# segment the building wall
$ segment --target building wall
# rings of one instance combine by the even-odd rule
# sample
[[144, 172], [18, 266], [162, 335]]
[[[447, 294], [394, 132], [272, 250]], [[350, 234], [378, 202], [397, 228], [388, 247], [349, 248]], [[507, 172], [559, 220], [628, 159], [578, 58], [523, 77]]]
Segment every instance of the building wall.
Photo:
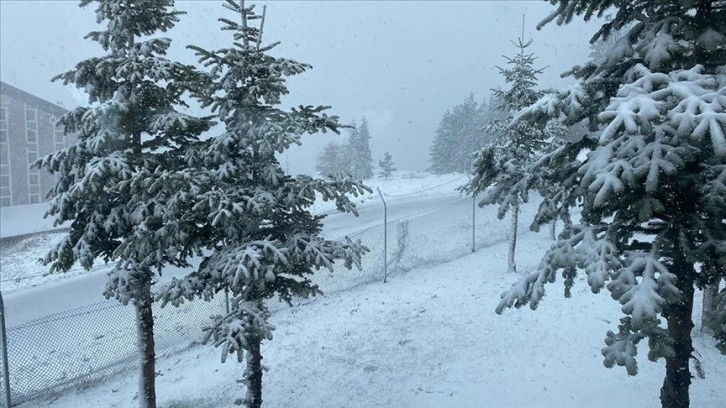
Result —
[[0, 98], [0, 206], [5, 206], [10, 205], [11, 188], [10, 177], [11, 172], [10, 169], [9, 132], [9, 108], [5, 103], [5, 98]]
[[74, 141], [72, 137], [65, 137], [60, 127], [55, 125], [57, 120], [66, 111], [61, 108], [16, 89], [7, 89], [4, 85], [0, 98], [0, 206], [21, 205], [47, 201], [47, 193], [55, 184], [55, 176], [45, 170], [33, 168], [30, 164], [37, 159], [64, 148]]

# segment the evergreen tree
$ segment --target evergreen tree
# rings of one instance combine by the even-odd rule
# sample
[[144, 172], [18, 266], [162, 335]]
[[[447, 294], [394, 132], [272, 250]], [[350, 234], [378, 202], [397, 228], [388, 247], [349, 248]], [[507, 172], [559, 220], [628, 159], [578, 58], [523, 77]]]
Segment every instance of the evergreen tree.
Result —
[[701, 328], [701, 332], [712, 333], [712, 322], [717, 311], [717, 307], [718, 303], [717, 299], [719, 294], [719, 286], [720, 282], [714, 282], [705, 285], [703, 289], [702, 309]]
[[462, 104], [458, 105], [451, 111], [445, 113], [436, 131], [433, 143], [430, 149], [430, 171], [436, 174], [445, 174], [455, 172], [464, 172], [470, 170], [471, 160], [471, 152], [482, 148], [487, 142], [482, 130], [487, 120], [487, 107], [486, 103], [478, 104], [471, 93]]
[[506, 113], [505, 119], [490, 121], [486, 127], [487, 131], [497, 135], [492, 144], [475, 153], [472, 168], [473, 178], [463, 189], [470, 193], [476, 194], [483, 193], [479, 206], [499, 204], [498, 218], [503, 218], [507, 211], [511, 211], [511, 223], [508, 268], [510, 272], [517, 272], [514, 256], [516, 248], [519, 209], [521, 204], [528, 201], [529, 190], [540, 186], [538, 175], [534, 173], [526, 173], [527, 166], [532, 163], [537, 153], [542, 152], [555, 137], [553, 126], [542, 127], [523, 122], [509, 125], [510, 121], [518, 111], [534, 103], [542, 95], [541, 91], [535, 89], [537, 82], [536, 76], [543, 71], [534, 68], [535, 54], [525, 52], [533, 41], [524, 42], [521, 38], [514, 44], [520, 50], [514, 58], [505, 57], [511, 68], [499, 68], [500, 72], [509, 86], [509, 90], [493, 89], [493, 95], [497, 101], [497, 106]]
[[391, 176], [396, 169], [393, 162], [391, 154], [387, 151], [384, 156], [384, 159], [379, 161], [379, 166], [381, 169], [381, 176], [386, 179]]
[[[171, 30], [181, 13], [173, 10], [173, 0], [97, 0], [96, 14], [99, 23], [106, 23], [103, 30], [90, 33], [85, 37], [98, 43], [107, 54], [79, 62], [75, 68], [54, 78], [85, 90], [92, 105], [77, 108], [59, 119], [67, 133], [77, 133], [77, 144], [45, 157], [36, 164], [56, 174], [57, 183], [49, 193], [50, 207], [46, 215], [55, 216], [55, 225], [70, 221], [70, 232], [42, 259], [45, 265], [52, 264], [51, 271], [67, 271], [76, 261], [89, 270], [97, 258], [116, 263], [109, 276], [104, 295], [135, 306], [138, 328], [138, 344], [141, 363], [140, 406], [147, 408], [155, 408], [155, 361], [152, 306], [152, 286], [156, 274], [166, 265], [186, 266], [190, 251], [183, 239], [191, 221], [185, 216], [187, 209], [181, 202], [185, 163], [185, 149], [199, 141], [197, 136], [210, 127], [208, 120], [191, 117], [177, 110], [186, 106], [182, 100], [185, 87], [202, 79], [194, 68], [164, 58], [170, 39], [152, 37], [156, 32]], [[92, 0], [83, 0], [80, 7], [88, 6]]]
[[341, 241], [329, 241], [320, 236], [323, 216], [311, 215], [310, 208], [318, 194], [325, 200], [335, 200], [338, 210], [357, 213], [346, 193], [356, 194], [371, 190], [347, 178], [317, 179], [302, 175], [294, 176], [284, 173], [275, 155], [299, 143], [303, 134], [329, 130], [338, 133], [338, 117], [325, 114], [326, 106], [303, 106], [286, 110], [279, 108], [281, 97], [288, 93], [285, 78], [305, 72], [311, 66], [289, 59], [271, 56], [270, 52], [278, 43], [262, 45], [263, 18], [257, 29], [254, 23], [262, 17], [250, 7], [227, 0], [223, 5], [237, 15], [237, 21], [222, 17], [223, 30], [232, 32], [234, 40], [232, 47], [209, 51], [193, 46], [202, 63], [209, 68], [209, 84], [195, 94], [204, 108], [209, 106], [225, 127], [224, 134], [208, 139], [188, 157], [189, 166], [194, 172], [193, 204], [189, 210], [195, 214], [197, 233], [208, 245], [198, 269], [181, 279], [173, 279], [156, 298], [163, 304], [178, 305], [193, 298], [210, 299], [221, 291], [229, 292], [230, 312], [212, 318], [211, 325], [206, 328], [206, 341], [222, 349], [222, 363], [232, 353], [240, 363], [246, 356], [246, 367], [242, 378], [248, 392], [242, 402], [248, 407], [260, 407], [262, 403], [262, 342], [272, 338], [273, 327], [268, 321], [270, 314], [266, 302], [274, 297], [291, 304], [293, 297], [306, 297], [321, 293], [309, 276], [321, 267], [332, 270], [335, 262], [349, 268], [358, 266], [366, 247], [347, 238]]
[[[573, 207], [581, 207], [581, 220], [567, 227], [556, 244], [547, 252], [539, 270], [524, 278], [504, 294], [496, 312], [508, 307], [528, 304], [535, 309], [544, 295], [544, 283], [553, 282], [562, 269], [566, 288], [572, 287], [578, 270], [584, 270], [593, 293], [606, 288], [621, 305], [624, 315], [616, 332], [608, 332], [603, 353], [606, 366], [621, 365], [632, 375], [637, 373], [636, 357], [638, 345], [647, 339], [649, 360], [666, 359], [666, 374], [660, 395], [663, 408], [688, 408], [691, 371], [694, 287], [716, 283], [725, 274], [726, 256], [726, 88], [726, 4], [721, 0], [665, 1], [621, 1], [552, 0], [558, 7], [542, 24], [555, 20], [561, 25], [582, 14], [586, 20], [616, 9], [615, 17], [601, 26], [591, 41], [605, 38], [618, 29], [629, 27], [626, 34], [610, 48], [607, 58], [601, 63], [590, 62], [571, 71], [579, 82], [569, 89], [543, 98], [521, 115], [533, 122], [559, 117], [571, 124], [588, 122], [593, 132], [544, 156], [537, 165], [555, 168], [559, 188], [548, 195], [533, 225], [533, 229]], [[721, 292], [711, 321], [722, 351], [726, 351], [726, 295]], [[589, 152], [583, 161], [577, 156], [583, 151]]]
[[429, 169], [433, 174], [447, 174], [455, 171], [455, 161], [453, 158], [453, 147], [456, 143], [456, 133], [453, 126], [454, 118], [451, 111], [447, 110], [443, 116], [435, 133], [433, 143], [430, 149], [430, 160], [431, 165]]
[[[499, 129], [495, 124], [508, 120], [510, 114], [507, 109], [502, 106], [502, 102], [494, 96], [502, 89], [497, 87], [490, 95], [488, 104], [483, 104], [483, 124], [479, 130], [482, 136], [480, 144], [473, 147], [475, 148], [469, 150], [475, 152], [494, 143], [499, 137]], [[469, 158], [470, 164], [473, 160], [473, 158]], [[470, 165], [467, 170], [468, 171], [472, 170]]]
[[373, 177], [373, 164], [372, 154], [370, 148], [370, 137], [368, 124], [366, 118], [363, 117], [360, 126], [354, 127], [350, 132], [348, 147], [350, 155], [348, 159], [350, 162], [351, 173], [354, 177], [363, 180]]
[[323, 176], [334, 176], [349, 175], [351, 174], [350, 163], [350, 155], [348, 146], [346, 144], [330, 143], [324, 147], [323, 152], [317, 159], [316, 170]]
[[[609, 53], [612, 48], [616, 46], [617, 42], [620, 41], [627, 32], [626, 28], [624, 27], [610, 33], [607, 38], [601, 38], [597, 41], [590, 43], [590, 52], [588, 56], [593, 63], [599, 65], [607, 62], [610, 55]], [[627, 39], [622, 40], [627, 42]]]
[[715, 333], [717, 333], [717, 337], [719, 341], [715, 346], [724, 354], [726, 354], [726, 287], [720, 290], [718, 295], [714, 300], [715, 306], [709, 317], [709, 325], [711, 330]]

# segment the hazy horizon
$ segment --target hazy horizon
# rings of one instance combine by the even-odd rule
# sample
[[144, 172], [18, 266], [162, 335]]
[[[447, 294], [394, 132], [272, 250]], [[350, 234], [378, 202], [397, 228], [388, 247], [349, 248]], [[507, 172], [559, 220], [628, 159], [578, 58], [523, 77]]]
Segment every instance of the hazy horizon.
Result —
[[[399, 170], [423, 170], [427, 168], [429, 147], [442, 115], [473, 93], [478, 102], [489, 98], [489, 89], [504, 85], [496, 67], [507, 64], [502, 55], [513, 56], [517, 51], [512, 42], [522, 35], [522, 16], [526, 15], [524, 37], [535, 40], [530, 50], [538, 56], [537, 67], [549, 66], [540, 78], [540, 87], [561, 87], [573, 80], [560, 78], [561, 73], [583, 62], [589, 51], [588, 41], [598, 26], [579, 21], [560, 27], [553, 23], [538, 31], [534, 27], [554, 9], [545, 1], [415, 2], [405, 1], [383, 2], [324, 1], [268, 2], [251, 2], [259, 8], [267, 4], [264, 38], [269, 42], [282, 42], [272, 53], [313, 65], [313, 69], [288, 81], [290, 94], [283, 102], [284, 108], [300, 104], [330, 105], [329, 114], [340, 116], [345, 124], [365, 116], [369, 122], [374, 165], [389, 150]], [[85, 103], [85, 93], [49, 80], [54, 76], [71, 68], [80, 60], [104, 53], [97, 44], [82, 38], [90, 31], [97, 28], [93, 4], [81, 10], [75, 1], [0, 1], [1, 49], [0, 80], [67, 108]], [[166, 35], [174, 40], [169, 58], [195, 64], [193, 52], [184, 47], [189, 44], [212, 48], [228, 47], [232, 43], [229, 33], [219, 30], [218, 17], [234, 17], [217, 1], [177, 1], [176, 8], [187, 12], [176, 27]], [[342, 138], [329, 134], [303, 137], [303, 146], [292, 148], [280, 161], [294, 173], [312, 173], [316, 157], [325, 143]]]

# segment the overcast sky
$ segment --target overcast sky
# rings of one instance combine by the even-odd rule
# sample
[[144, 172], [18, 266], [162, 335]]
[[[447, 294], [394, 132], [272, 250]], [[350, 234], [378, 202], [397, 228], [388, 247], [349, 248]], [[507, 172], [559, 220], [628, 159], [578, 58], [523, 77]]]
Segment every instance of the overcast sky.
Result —
[[[524, 30], [525, 37], [535, 39], [531, 49], [538, 57], [538, 67], [550, 66], [539, 79], [543, 87], [562, 87], [573, 80], [560, 78], [560, 74], [574, 65], [582, 63], [589, 52], [588, 41], [598, 26], [577, 21], [563, 28], [551, 23], [539, 32], [534, 27], [554, 9], [545, 1], [267, 1], [253, 4], [268, 4], [264, 35], [266, 40], [283, 42], [273, 53], [313, 65], [313, 69], [289, 81], [290, 95], [284, 102], [286, 107], [302, 104], [333, 106], [329, 113], [339, 115], [346, 124], [365, 116], [370, 123], [372, 152], [376, 163], [389, 150], [400, 170], [423, 170], [428, 167], [428, 153], [435, 130], [445, 111], [462, 102], [471, 91], [479, 101], [488, 99], [490, 89], [504, 84], [495, 66], [506, 64], [503, 55], [513, 55], [517, 52], [511, 41], [521, 36], [522, 16], [526, 16]], [[82, 38], [96, 28], [94, 5], [81, 10], [77, 1], [22, 1], [0, 0], [0, 77], [3, 81], [68, 108], [84, 103], [83, 93], [50, 81], [51, 77], [71, 68], [80, 60], [103, 53], [99, 46]], [[168, 36], [174, 40], [170, 58], [190, 63], [195, 61], [193, 53], [184, 47], [189, 44], [212, 48], [229, 46], [231, 39], [228, 32], [221, 32], [217, 20], [220, 16], [234, 18], [217, 0], [195, 1], [177, 1], [176, 8], [188, 13]], [[305, 137], [303, 147], [294, 149], [280, 160], [294, 173], [313, 171], [316, 157], [325, 143], [336, 139], [332, 136], [315, 135]]]

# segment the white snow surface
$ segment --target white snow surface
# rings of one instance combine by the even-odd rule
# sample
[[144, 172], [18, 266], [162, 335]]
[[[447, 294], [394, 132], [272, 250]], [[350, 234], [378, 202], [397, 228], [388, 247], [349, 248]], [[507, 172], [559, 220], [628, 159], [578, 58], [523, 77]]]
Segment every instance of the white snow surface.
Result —
[[41, 232], [68, 227], [67, 223], [60, 226], [53, 226], [54, 220], [51, 218], [42, 218], [49, 207], [49, 203], [38, 203], [34, 204], [6, 207], [0, 207], [0, 238], [4, 238]]
[[[541, 407], [574, 408], [618, 407], [659, 408], [659, 390], [665, 373], [664, 362], [647, 362], [645, 344], [640, 347], [638, 376], [628, 377], [623, 368], [604, 369], [600, 352], [606, 331], [616, 329], [620, 316], [619, 305], [605, 294], [593, 295], [583, 279], [576, 281], [572, 299], [563, 299], [561, 282], [548, 287], [548, 296], [537, 311], [524, 310], [506, 311], [502, 317], [493, 313], [500, 294], [523, 275], [532, 271], [551, 242], [547, 232], [527, 233], [520, 239], [517, 254], [520, 274], [506, 273], [507, 242], [500, 242], [452, 262], [414, 270], [392, 277], [387, 284], [375, 283], [323, 297], [309, 303], [275, 312], [270, 320], [276, 327], [273, 340], [263, 343], [265, 373], [263, 381], [263, 407], [416, 407]], [[157, 391], [160, 408], [188, 408], [235, 407], [234, 401], [246, 392], [237, 382], [244, 367], [234, 362], [220, 363], [220, 351], [210, 346], [201, 346], [158, 361]], [[106, 379], [99, 384], [23, 404], [22, 408], [49, 406], [56, 408], [98, 407], [132, 407], [137, 405], [137, 372], [129, 372]], [[694, 379], [691, 389], [691, 407], [723, 408], [723, 384], [726, 377], [726, 359], [715, 350], [712, 340], [694, 329], [694, 346], [706, 372], [706, 379]]]
[[[629, 378], [623, 368], [604, 369], [600, 352], [607, 329], [616, 331], [621, 307], [606, 294], [592, 295], [584, 277], [576, 282], [572, 299], [563, 299], [561, 281], [547, 287], [548, 295], [537, 311], [511, 310], [498, 317], [494, 312], [500, 294], [525, 274], [532, 272], [551, 243], [545, 228], [539, 235], [524, 230], [517, 249], [518, 275], [506, 273], [506, 240], [479, 248], [477, 252], [454, 261], [394, 275], [386, 284], [375, 283], [328, 295], [272, 314], [273, 340], [264, 343], [264, 407], [546, 407], [660, 407], [658, 395], [664, 375], [664, 362], [649, 363], [644, 343], [638, 357], [640, 374]], [[236, 381], [244, 368], [232, 360], [220, 364], [220, 349], [199, 345], [185, 352], [158, 359], [157, 390], [160, 408], [235, 407], [234, 401], [246, 393]], [[389, 206], [389, 219], [431, 211], [453, 200], [465, 200], [453, 189], [466, 181], [466, 175], [431, 176], [424, 173], [397, 172], [393, 178], [367, 180], [375, 192], [355, 199], [361, 209], [361, 217], [340, 214], [328, 217], [327, 233], [335, 236], [379, 224], [380, 200], [375, 187], [380, 187]], [[108, 267], [101, 264], [89, 274], [77, 268], [66, 274], [44, 276], [44, 269], [37, 261], [62, 232], [34, 236], [1, 248], [2, 293], [13, 292], [6, 300], [36, 293], [57, 292], [46, 303], [59, 305], [61, 294], [78, 297], [80, 282], [84, 293], [98, 297]], [[24, 403], [19, 407], [129, 407], [138, 406], [138, 373], [131, 371], [55, 395]], [[707, 378], [694, 380], [691, 390], [692, 407], [723, 408], [722, 384], [726, 378], [726, 359], [717, 352], [711, 339], [700, 334], [698, 324], [694, 332], [694, 344]], [[508, 220], [486, 227], [486, 233], [497, 236]], [[332, 213], [332, 203], [316, 203], [315, 213]], [[700, 299], [696, 300], [694, 321], [700, 322]]]
[[[360, 208], [370, 205], [379, 205], [381, 201], [378, 191], [379, 189], [387, 203], [404, 200], [435, 196], [442, 196], [446, 195], [455, 196], [460, 195], [454, 190], [468, 181], [467, 174], [456, 173], [441, 175], [433, 175], [427, 172], [401, 171], [396, 171], [387, 179], [382, 178], [377, 175], [363, 183], [371, 188], [372, 192], [353, 198], [353, 202]], [[336, 213], [334, 202], [325, 202], [318, 200], [313, 207], [313, 213], [320, 213], [331, 214]]]

